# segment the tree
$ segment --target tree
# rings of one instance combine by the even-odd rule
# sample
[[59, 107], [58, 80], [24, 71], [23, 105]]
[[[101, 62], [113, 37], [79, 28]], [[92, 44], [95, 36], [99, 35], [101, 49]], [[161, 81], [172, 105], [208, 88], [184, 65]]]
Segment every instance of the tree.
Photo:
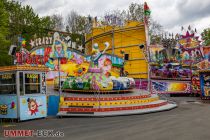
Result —
[[54, 26], [52, 27], [54, 30], [61, 31], [64, 29], [64, 24], [62, 15], [56, 14], [55, 14], [50, 17], [52, 22]]
[[[102, 20], [104, 20], [103, 22], [109, 25], [124, 25], [120, 23], [124, 23], [124, 21], [132, 20], [135, 21], [139, 21], [143, 22], [144, 18], [144, 5], [142, 4], [135, 3], [131, 3], [126, 11], [125, 9], [123, 10], [114, 10], [106, 12], [103, 18], [105, 18]], [[118, 24], [119, 23], [121, 24]]]
[[164, 32], [162, 25], [161, 26], [158, 22], [151, 19], [150, 21], [149, 28], [150, 42], [152, 44], [161, 44], [162, 42], [162, 35]]
[[9, 65], [10, 63], [11, 58], [10, 57], [8, 54], [8, 47], [10, 42], [9, 41], [7, 37], [9, 33], [9, 29], [8, 25], [9, 21], [9, 15], [5, 8], [5, 6], [3, 2], [4, 1], [0, 1], [0, 55], [1, 53], [0, 58], [0, 66], [5, 65]]
[[[34, 11], [32, 7], [28, 5], [24, 6], [21, 6], [21, 4], [19, 2], [4, 0], [4, 3], [6, 11], [9, 13], [9, 33], [8, 37], [11, 41], [12, 44], [18, 44], [18, 36], [23, 35], [21, 36], [27, 40], [30, 40], [35, 35], [39, 37], [41, 37], [45, 35], [50, 31], [48, 30], [52, 30], [55, 26], [51, 18], [49, 17], [44, 17], [40, 18]], [[26, 42], [26, 46], [29, 46], [29, 42]]]
[[[153, 20], [150, 16], [148, 20], [149, 24], [149, 30], [150, 40], [151, 44], [160, 44], [161, 42], [161, 36], [164, 32], [163, 28], [161, 24], [154, 20]], [[144, 21], [144, 5], [142, 4], [135, 3], [131, 3], [129, 7], [129, 11], [130, 17], [131, 20], [140, 21]]]
[[54, 29], [55, 25], [55, 24], [51, 18], [50, 16], [47, 16], [43, 17], [39, 19], [40, 21], [39, 27], [40, 31], [38, 31], [42, 33], [42, 36], [45, 36], [49, 33], [47, 32], [53, 29]]
[[203, 41], [204, 39], [204, 44], [205, 46], [209, 46], [210, 44], [210, 28], [206, 28], [208, 29], [204, 29], [204, 30], [201, 34], [202, 36]]
[[75, 34], [75, 33], [77, 34], [81, 34], [85, 32], [86, 18], [86, 17], [80, 15], [76, 12], [75, 11], [71, 11], [69, 15], [68, 13], [67, 19], [67, 23], [66, 30], [67, 30], [72, 33]]
[[49, 30], [53, 30], [54, 24], [51, 19], [50, 17], [44, 17], [40, 18], [34, 11], [30, 5], [22, 6], [21, 3], [13, 1], [7, 0], [0, 0], [0, 54], [1, 52], [0, 59], [0, 65], [8, 65], [12, 64], [12, 61], [11, 56], [7, 55], [8, 54], [9, 46], [12, 44], [19, 45], [18, 38], [20, 35], [24, 38], [26, 39], [26, 48], [29, 48], [29, 40], [34, 37], [34, 35], [41, 37], [48, 34]]
[[5, 8], [4, 4], [1, 0], [0, 2], [0, 46], [3, 47], [7, 46], [9, 42], [10, 41], [6, 38], [9, 33], [8, 23], [9, 23], [8, 13]]
[[73, 11], [71, 11], [68, 15], [66, 21], [67, 21], [66, 26], [66, 31], [70, 33], [71, 33], [71, 40], [75, 42], [77, 42], [77, 44], [84, 44], [84, 35], [86, 31], [87, 23], [87, 18], [78, 14], [77, 12]]
[[[136, 21], [140, 21], [143, 22], [144, 20], [144, 5], [142, 4], [135, 3], [131, 3], [128, 8], [127, 10], [113, 10], [105, 13], [104, 17], [104, 21], [107, 22], [107, 20], [113, 20], [113, 19], [117, 21], [118, 20], [122, 20], [122, 22], [130, 20]], [[111, 24], [113, 23], [111, 22], [110, 22]], [[109, 19], [110, 18], [112, 19]]]
[[129, 6], [129, 10], [128, 11], [130, 16], [130, 20], [141, 21], [145, 20], [144, 19], [144, 5], [142, 4], [135, 3], [131, 3]]
[[[128, 10], [113, 10], [105, 13], [103, 20], [103, 22], [109, 25], [124, 25], [125, 21], [126, 21], [130, 20], [143, 22], [144, 20], [144, 15], [145, 17], [144, 10], [144, 5], [142, 4], [135, 3], [131, 3], [129, 6]], [[161, 36], [164, 32], [162, 25], [156, 21], [155, 21], [150, 17], [148, 20], [149, 24], [149, 28], [150, 42], [153, 44], [161, 43]], [[114, 22], [111, 21], [114, 19]], [[119, 23], [121, 24], [118, 24]]]

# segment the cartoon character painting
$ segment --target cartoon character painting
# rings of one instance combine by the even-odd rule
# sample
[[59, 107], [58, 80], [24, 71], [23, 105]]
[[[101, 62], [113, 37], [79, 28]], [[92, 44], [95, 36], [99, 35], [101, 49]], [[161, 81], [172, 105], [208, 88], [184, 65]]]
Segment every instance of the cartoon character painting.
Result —
[[60, 36], [58, 32], [55, 32], [54, 35], [54, 39], [52, 47], [52, 51], [50, 55], [52, 59], [53, 58], [56, 57], [56, 58], [67, 57], [68, 57], [67, 50], [67, 44], [66, 46], [65, 42], [61, 41]]
[[74, 74], [77, 78], [77, 76], [81, 76], [87, 72], [87, 69], [86, 68], [79, 65], [76, 65], [76, 69], [74, 70]]
[[101, 57], [103, 58], [99, 59], [99, 67], [102, 71], [104, 75], [105, 74], [108, 78], [110, 75], [110, 71], [112, 67], [112, 62], [109, 58], [105, 57]]
[[7, 115], [8, 111], [8, 106], [6, 105], [0, 105], [0, 114], [3, 115]]
[[106, 48], [102, 51], [104, 52], [100, 52], [99, 47], [97, 43], [94, 44], [92, 50], [93, 57], [91, 58], [94, 60], [92, 60], [96, 66], [97, 64], [98, 66], [98, 61], [108, 48], [109, 47], [109, 43], [107, 42], [104, 43], [105, 47]]
[[37, 112], [39, 112], [38, 108], [42, 105], [38, 105], [37, 101], [36, 100], [36, 99], [29, 98], [27, 99], [28, 105], [28, 109], [31, 114], [29, 115], [33, 116], [31, 115], [36, 115]]
[[55, 69], [55, 66], [53, 62], [53, 58], [49, 58], [48, 61], [48, 63], [47, 61], [45, 65], [51, 69]]
[[0, 115], [7, 115], [8, 113], [8, 109], [16, 109], [16, 106], [14, 101], [10, 102], [12, 103], [0, 105]]

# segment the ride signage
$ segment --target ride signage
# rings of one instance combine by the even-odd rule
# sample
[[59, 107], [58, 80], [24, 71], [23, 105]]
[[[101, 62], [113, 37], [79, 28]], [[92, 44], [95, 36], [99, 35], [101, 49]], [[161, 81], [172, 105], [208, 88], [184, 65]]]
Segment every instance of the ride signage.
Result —
[[17, 55], [16, 56], [17, 64], [30, 64], [39, 65], [43, 65], [48, 61], [49, 57], [50, 56], [35, 55], [27, 54], [19, 52], [15, 54]]
[[[52, 48], [50, 47], [48, 47], [44, 49], [44, 51], [43, 55], [36, 55], [33, 53], [17, 52], [16, 55], [16, 63], [20, 65], [26, 64], [35, 65], [46, 65], [46, 63], [49, 63], [50, 57], [51, 51], [52, 53]], [[66, 62], [66, 58], [61, 58], [61, 64], [65, 64]]]
[[33, 79], [38, 79], [38, 74], [26, 74], [26, 78]]
[[36, 39], [30, 41], [30, 44], [32, 48], [37, 47], [43, 45], [51, 45], [53, 42], [53, 38], [51, 37], [45, 37]]
[[43, 37], [41, 38], [31, 39], [29, 44], [31, 45], [31, 49], [36, 49], [36, 47], [47, 45], [50, 46], [48, 45], [55, 46], [53, 45], [58, 45], [58, 40], [61, 43], [65, 43], [68, 48], [71, 48], [76, 50], [82, 52], [84, 49], [82, 45], [78, 45], [77, 42], [72, 41], [71, 39], [72, 38], [68, 36], [66, 37], [60, 37], [59, 33], [55, 32], [53, 37]]
[[12, 74], [2, 74], [1, 76], [0, 74], [0, 79], [5, 79], [3, 80], [8, 79], [12, 79]]
[[57, 64], [56, 60], [58, 60], [59, 58], [60, 64], [66, 64], [68, 58], [68, 60], [72, 58], [72, 52], [70, 48], [82, 51], [84, 48], [81, 46], [80, 45], [77, 49], [76, 46], [75, 48], [76, 44], [75, 42], [71, 42], [71, 38], [68, 36], [64, 38], [64, 37], [59, 35], [59, 33], [55, 32], [53, 36], [54, 37], [46, 37], [35, 39], [30, 41], [30, 44], [32, 48], [31, 51], [26, 51], [28, 50], [21, 49], [21, 51], [16, 53], [16, 64], [21, 65], [27, 64], [32, 65], [44, 65], [52, 69], [57, 69]]

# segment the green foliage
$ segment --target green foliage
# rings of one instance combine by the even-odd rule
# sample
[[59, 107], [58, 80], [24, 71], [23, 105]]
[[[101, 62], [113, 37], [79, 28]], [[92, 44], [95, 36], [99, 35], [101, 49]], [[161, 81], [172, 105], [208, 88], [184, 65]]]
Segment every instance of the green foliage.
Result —
[[69, 32], [71, 32], [73, 34], [81, 34], [85, 32], [85, 25], [86, 17], [80, 15], [76, 12], [75, 11], [71, 11], [70, 14], [69, 13], [66, 20], [67, 22], [66, 31]]
[[204, 45], [209, 46], [210, 44], [210, 28], [206, 29], [204, 29], [204, 30], [201, 35], [202, 35], [202, 39], [204, 40]]
[[8, 46], [10, 43], [7, 37], [9, 33], [9, 29], [8, 25], [9, 21], [9, 13], [6, 11], [5, 6], [3, 1], [0, 1], [0, 55], [1, 53], [0, 58], [0, 66], [3, 65], [11, 64], [10, 63], [10, 58], [11, 60], [10, 56], [6, 55], [8, 54]]
[[155, 35], [151, 34], [150, 37], [150, 44], [161, 44], [162, 39], [161, 41], [161, 35], [157, 34], [159, 35]]
[[86, 22], [86, 17], [80, 15], [76, 12], [75, 11], [71, 11], [68, 15], [66, 20], [67, 22], [67, 24], [65, 28], [66, 32], [71, 33], [71, 39], [73, 42], [77, 42], [77, 44], [82, 45], [80, 44], [84, 44], [84, 37]]
[[144, 5], [142, 4], [135, 3], [131, 3], [129, 6], [129, 10], [128, 10], [130, 17], [129, 16], [130, 19], [129, 20], [139, 21], [143, 21], [144, 19]]
[[50, 17], [50, 21], [51, 21], [53, 26], [51, 27], [54, 29], [58, 31], [61, 31], [64, 27], [63, 19], [62, 15], [56, 14], [55, 14]]
[[[132, 20], [133, 21], [138, 21], [143, 22], [144, 20], [145, 13], [144, 10], [144, 4], [135, 3], [131, 3], [128, 8], [128, 10], [113, 10], [106, 13], [105, 12], [104, 18], [105, 20], [105, 16], [109, 16], [113, 15], [120, 19], [124, 21]], [[151, 44], [160, 44], [161, 40], [161, 34], [163, 34], [164, 33], [162, 25], [160, 24], [156, 21], [152, 19], [153, 18], [149, 16], [148, 18], [149, 34], [151, 36], [150, 40]]]
[[[8, 10], [9, 15], [10, 23], [9, 21], [10, 34], [10, 38], [12, 42], [13, 43], [17, 43], [17, 36], [21, 34], [23, 38], [27, 39], [25, 40], [30, 40], [35, 34], [37, 37], [45, 35], [48, 33], [48, 30], [52, 29], [53, 25], [52, 27], [53, 22], [52, 22], [50, 17], [46, 17], [40, 18], [34, 11], [31, 6], [27, 5], [25, 6], [21, 6], [21, 4], [17, 2], [11, 1], [6, 1], [5, 4], [7, 12]], [[29, 43], [28, 45], [29, 41], [26, 44], [28, 47]]]
[[34, 11], [30, 5], [22, 6], [21, 3], [13, 1], [7, 0], [1, 0], [0, 3], [0, 55], [0, 65], [8, 65], [12, 64], [12, 60], [11, 56], [6, 55], [8, 54], [9, 46], [12, 44], [18, 45], [18, 36], [22, 34], [22, 37], [26, 39], [26, 48], [29, 49], [29, 40], [33, 38], [35, 37], [33, 36], [39, 37], [46, 36], [50, 30], [52, 30], [55, 24], [49, 16], [40, 18]]
[[8, 45], [9, 42], [8, 41], [6, 38], [6, 36], [7, 36], [9, 32], [7, 31], [9, 31], [8, 26], [9, 21], [8, 16], [8, 14], [6, 10], [5, 11], [5, 7], [2, 1], [0, 1], [0, 46], [4, 46], [3, 47], [7, 45]]

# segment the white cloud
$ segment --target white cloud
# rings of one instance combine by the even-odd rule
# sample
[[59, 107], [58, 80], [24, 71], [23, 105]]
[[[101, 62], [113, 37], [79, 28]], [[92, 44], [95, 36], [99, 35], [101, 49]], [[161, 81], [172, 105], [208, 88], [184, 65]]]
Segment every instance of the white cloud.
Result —
[[[209, 19], [210, 17], [210, 1], [208, 0], [151, 0], [146, 0], [152, 11], [152, 15], [153, 19], [159, 22], [168, 31], [176, 33], [180, 31], [181, 26], [186, 26], [191, 25], [196, 28], [201, 32], [205, 28], [210, 27]], [[27, 5], [31, 5], [37, 13], [41, 16], [51, 15], [56, 13], [57, 14], [61, 14], [65, 16], [72, 10], [76, 11], [81, 14], [86, 16], [89, 14], [93, 16], [101, 16], [107, 11], [117, 9], [127, 9], [131, 2], [143, 3], [145, 0], [20, 0], [23, 4]]]

